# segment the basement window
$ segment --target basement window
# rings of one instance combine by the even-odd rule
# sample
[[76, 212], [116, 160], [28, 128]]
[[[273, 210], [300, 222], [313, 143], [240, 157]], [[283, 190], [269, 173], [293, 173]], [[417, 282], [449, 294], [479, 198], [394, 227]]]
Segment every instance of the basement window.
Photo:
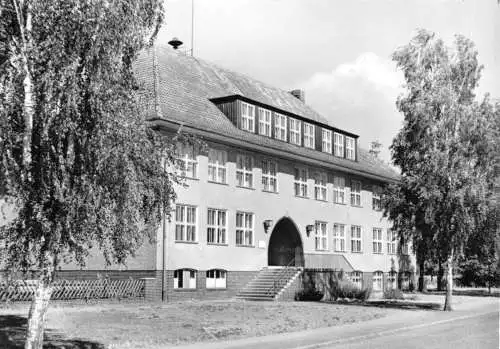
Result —
[[186, 269], [179, 269], [174, 271], [174, 289], [195, 289], [196, 287], [196, 270]]
[[207, 270], [206, 273], [206, 288], [209, 289], [226, 289], [226, 274], [227, 274], [225, 270], [215, 269], [211, 269], [213, 270]]

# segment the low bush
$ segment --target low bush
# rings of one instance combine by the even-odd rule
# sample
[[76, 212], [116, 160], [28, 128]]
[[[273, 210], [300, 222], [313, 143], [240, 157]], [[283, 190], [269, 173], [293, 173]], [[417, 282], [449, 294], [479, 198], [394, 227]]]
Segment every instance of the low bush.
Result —
[[371, 287], [364, 288], [360, 288], [349, 280], [334, 279], [329, 282], [328, 288], [328, 292], [330, 299], [336, 301], [339, 299], [345, 298], [361, 300], [363, 301], [369, 299], [371, 292]]
[[302, 290], [297, 292], [295, 296], [295, 300], [300, 301], [319, 301], [323, 298], [324, 294], [324, 293], [315, 289], [310, 289], [312, 290]]
[[383, 298], [386, 299], [404, 299], [403, 292], [399, 289], [387, 289], [384, 291]]

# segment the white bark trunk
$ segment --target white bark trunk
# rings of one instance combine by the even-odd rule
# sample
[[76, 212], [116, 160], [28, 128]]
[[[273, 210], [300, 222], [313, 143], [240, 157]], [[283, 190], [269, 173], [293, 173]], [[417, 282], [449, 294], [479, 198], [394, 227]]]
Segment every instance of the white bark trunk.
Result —
[[453, 249], [448, 257], [447, 264], [447, 281], [446, 296], [445, 300], [444, 311], [452, 311], [453, 309], [452, 303], [453, 281]]
[[29, 312], [26, 342], [25, 343], [25, 349], [42, 349], [43, 345], [44, 330], [47, 310], [48, 308], [49, 302], [53, 289], [51, 285], [48, 282], [40, 280], [33, 298]]

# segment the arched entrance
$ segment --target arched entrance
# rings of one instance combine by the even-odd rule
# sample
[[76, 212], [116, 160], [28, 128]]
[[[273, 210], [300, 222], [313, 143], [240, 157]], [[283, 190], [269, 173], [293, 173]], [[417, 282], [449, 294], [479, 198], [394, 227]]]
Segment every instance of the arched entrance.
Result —
[[289, 265], [300, 266], [304, 266], [303, 246], [299, 231], [294, 223], [290, 218], [284, 217], [278, 221], [271, 234], [268, 250], [268, 265], [273, 266], [284, 266]]

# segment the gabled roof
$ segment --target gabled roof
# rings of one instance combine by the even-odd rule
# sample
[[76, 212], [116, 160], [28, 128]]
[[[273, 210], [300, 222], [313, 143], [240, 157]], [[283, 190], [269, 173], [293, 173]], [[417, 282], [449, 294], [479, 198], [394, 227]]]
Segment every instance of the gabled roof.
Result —
[[329, 154], [240, 130], [209, 100], [234, 95], [240, 95], [316, 122], [335, 127], [330, 122], [304, 103], [286, 91], [273, 87], [244, 75], [236, 73], [191, 56], [185, 55], [168, 47], [157, 46], [149, 49], [140, 55], [136, 63], [136, 76], [147, 92], [144, 105], [152, 115], [152, 119], [164, 124], [181, 124], [198, 134], [259, 151], [274, 152], [278, 155], [291, 157], [304, 161], [313, 160], [315, 165], [331, 168], [383, 180], [397, 180], [398, 176], [389, 166], [374, 158], [365, 150], [359, 148], [357, 162], [339, 158]]

